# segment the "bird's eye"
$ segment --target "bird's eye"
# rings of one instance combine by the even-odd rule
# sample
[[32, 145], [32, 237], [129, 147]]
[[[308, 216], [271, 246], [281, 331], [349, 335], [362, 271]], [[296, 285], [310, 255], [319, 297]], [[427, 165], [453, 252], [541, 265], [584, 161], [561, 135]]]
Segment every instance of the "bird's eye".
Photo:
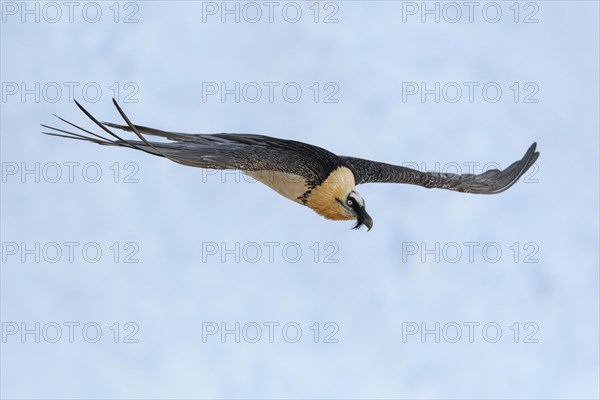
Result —
[[349, 200], [348, 198], [347, 203], [350, 207], [353, 203], [354, 202], [350, 199]]

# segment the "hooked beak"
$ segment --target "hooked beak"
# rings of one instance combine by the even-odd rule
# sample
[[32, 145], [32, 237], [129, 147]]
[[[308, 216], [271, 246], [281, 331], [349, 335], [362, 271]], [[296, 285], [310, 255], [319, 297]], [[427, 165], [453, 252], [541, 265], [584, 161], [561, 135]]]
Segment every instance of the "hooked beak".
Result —
[[368, 231], [370, 231], [373, 225], [373, 221], [369, 214], [367, 213], [365, 208], [363, 207], [362, 206], [357, 214], [357, 222], [353, 229], [358, 229], [363, 225], [365, 225], [368, 229]]

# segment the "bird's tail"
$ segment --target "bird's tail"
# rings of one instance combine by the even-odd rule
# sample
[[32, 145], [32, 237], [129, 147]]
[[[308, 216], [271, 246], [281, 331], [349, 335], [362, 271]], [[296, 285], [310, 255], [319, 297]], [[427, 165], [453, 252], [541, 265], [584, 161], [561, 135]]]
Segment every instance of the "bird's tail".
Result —
[[[127, 125], [122, 125], [100, 121], [96, 118], [79, 103], [75, 99], [75, 103], [81, 111], [103, 131], [109, 135], [100, 135], [84, 128], [61, 117], [54, 115], [58, 119], [75, 129], [73, 130], [67, 130], [43, 124], [41, 126], [51, 131], [42, 133], [53, 136], [86, 141], [102, 145], [131, 148], [140, 151], [157, 156], [164, 157], [177, 163], [187, 164], [188, 162], [180, 157], [180, 154], [174, 150], [174, 143], [164, 142], [148, 141], [144, 135], [150, 135], [160, 137], [179, 142], [184, 142], [191, 141], [198, 136], [207, 136], [205, 135], [195, 135], [163, 131], [156, 129], [132, 124], [132, 123], [113, 97], [113, 103]], [[129, 140], [123, 138], [109, 128], [115, 128], [120, 130], [134, 133], [139, 140]]]

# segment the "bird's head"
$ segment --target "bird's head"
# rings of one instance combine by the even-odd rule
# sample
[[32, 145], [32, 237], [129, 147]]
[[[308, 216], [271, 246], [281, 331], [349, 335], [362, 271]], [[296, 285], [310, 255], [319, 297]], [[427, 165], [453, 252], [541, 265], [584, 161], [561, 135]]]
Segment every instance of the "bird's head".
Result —
[[365, 206], [365, 202], [358, 192], [351, 190], [344, 199], [336, 199], [340, 205], [341, 211], [352, 219], [356, 219], [357, 223], [353, 227], [353, 229], [358, 229], [364, 225], [370, 230], [373, 225], [373, 220], [367, 212]]
[[355, 181], [353, 173], [347, 167], [340, 167], [332, 172], [329, 176], [323, 183], [312, 190], [307, 200], [306, 205], [324, 217], [333, 220], [356, 220], [357, 222], [352, 229], [357, 229], [364, 225], [370, 230], [373, 224], [372, 219], [366, 211], [364, 201], [355, 188]]

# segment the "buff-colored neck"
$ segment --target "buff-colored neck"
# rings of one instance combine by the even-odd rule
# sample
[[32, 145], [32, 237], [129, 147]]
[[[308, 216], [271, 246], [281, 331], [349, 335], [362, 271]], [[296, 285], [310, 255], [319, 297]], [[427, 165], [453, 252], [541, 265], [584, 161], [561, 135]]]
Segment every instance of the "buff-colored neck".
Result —
[[337, 167], [320, 186], [312, 190], [306, 204], [309, 207], [325, 218], [333, 220], [349, 220], [357, 218], [344, 210], [336, 199], [345, 200], [348, 194], [355, 189], [355, 181], [353, 173], [347, 167]]

